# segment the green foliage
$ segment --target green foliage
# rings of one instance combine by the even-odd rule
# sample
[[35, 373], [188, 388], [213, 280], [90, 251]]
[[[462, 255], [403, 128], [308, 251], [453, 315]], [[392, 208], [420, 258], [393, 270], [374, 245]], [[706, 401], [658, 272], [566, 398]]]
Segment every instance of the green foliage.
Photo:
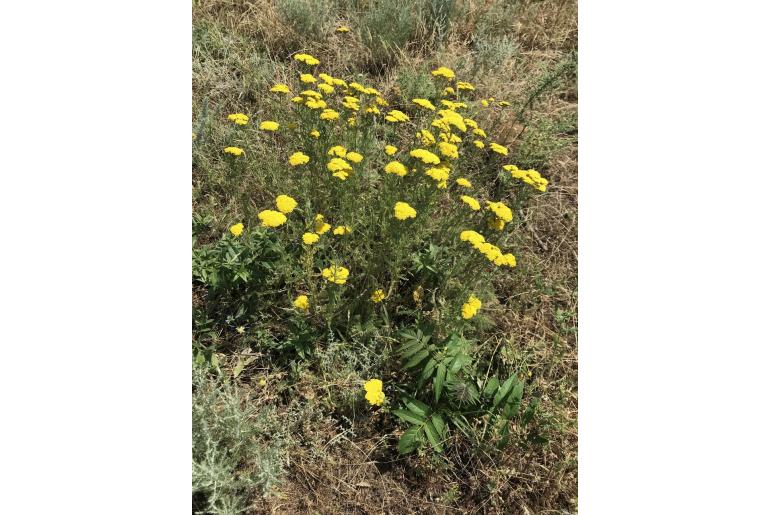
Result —
[[290, 26], [294, 29], [296, 33], [309, 40], [315, 41], [319, 41], [330, 32], [331, 23], [330, 22], [333, 4], [328, 0], [277, 0], [277, 6], [279, 12]]
[[196, 365], [193, 369], [193, 386], [192, 419], [193, 423], [192, 472], [193, 508], [196, 513], [231, 514], [247, 512], [257, 496], [268, 495], [283, 473], [283, 453], [282, 426], [280, 420], [270, 410], [253, 408], [238, 387], [225, 383], [209, 375], [208, 367]]

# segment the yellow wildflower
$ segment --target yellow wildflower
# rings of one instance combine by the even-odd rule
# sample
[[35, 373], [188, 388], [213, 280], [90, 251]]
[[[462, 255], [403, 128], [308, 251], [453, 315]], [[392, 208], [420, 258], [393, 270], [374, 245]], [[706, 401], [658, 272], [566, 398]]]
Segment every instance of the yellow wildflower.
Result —
[[416, 99], [412, 99], [412, 102], [426, 109], [428, 109], [432, 111], [435, 111], [435, 107], [429, 100], [421, 98], [414, 98]]
[[309, 310], [309, 301], [307, 295], [299, 295], [294, 299], [293, 304], [296, 308], [305, 311]]
[[410, 156], [420, 159], [423, 163], [428, 164], [440, 164], [440, 158], [431, 152], [427, 150], [423, 149], [415, 149], [410, 151]]
[[462, 241], [466, 241], [470, 242], [474, 246], [478, 245], [484, 242], [485, 238], [479, 233], [475, 231], [471, 230], [467, 230], [460, 233], [460, 238]]
[[495, 202], [487, 201], [487, 209], [493, 212], [496, 216], [502, 220], [507, 223], [512, 221], [512, 211], [506, 205], [501, 202]]
[[474, 296], [475, 295], [470, 295], [466, 303], [462, 307], [462, 317], [465, 319], [469, 319], [476, 315], [476, 314], [482, 305], [481, 300]]
[[507, 148], [503, 146], [496, 143], [490, 143], [489, 146], [491, 150], [495, 152], [503, 155], [507, 155], [509, 151], [508, 150]]
[[337, 27], [336, 30], [337, 33], [347, 33], [350, 31], [349, 27], [342, 25], [344, 26]]
[[267, 120], [269, 121], [265, 121], [261, 122], [259, 128], [262, 130], [271, 131], [275, 131], [279, 128], [279, 124], [277, 122]]
[[434, 70], [430, 73], [435, 76], [439, 76], [449, 80], [453, 79], [455, 77], [455, 73], [450, 69], [446, 67], [442, 66]]
[[394, 122], [405, 122], [410, 120], [408, 116], [404, 113], [398, 110], [391, 110], [385, 118], [387, 121]]
[[330, 282], [336, 284], [341, 285], [345, 284], [349, 275], [349, 271], [346, 267], [335, 265], [329, 267], [322, 270], [322, 276]]
[[300, 77], [300, 81], [304, 83], [314, 83], [317, 81], [313, 75], [311, 74], [301, 74]]
[[326, 223], [323, 215], [317, 214], [314, 219], [314, 229], [317, 234], [323, 234], [329, 231], [331, 228], [330, 224]]
[[347, 171], [352, 171], [352, 167], [347, 162], [340, 158], [335, 157], [331, 159], [327, 165], [327, 169], [332, 172]]
[[485, 145], [484, 144], [482, 141], [478, 140], [474, 140], [473, 143], [477, 148], [482, 149], [483, 149]]
[[271, 92], [288, 94], [291, 92], [290, 91], [289, 87], [285, 84], [275, 84], [270, 90]]
[[512, 105], [507, 101], [500, 101], [498, 104], [499, 106], [504, 107]]
[[245, 332], [245, 327], [243, 326], [239, 326], [236, 328], [236, 332], [238, 332], [240, 334], [244, 334]]
[[482, 138], [486, 138], [487, 136], [486, 132], [482, 129], [481, 128], [477, 128], [473, 130], [473, 132], [474, 134]]
[[295, 152], [290, 156], [288, 161], [291, 166], [298, 166], [303, 165], [308, 163], [310, 159], [307, 155], [301, 152]]
[[429, 131], [425, 129], [421, 129], [417, 134], [417, 137], [420, 138], [423, 144], [424, 145], [428, 146], [436, 143], [436, 140], [433, 134]]
[[345, 157], [348, 161], [350, 161], [354, 163], [359, 163], [363, 160], [363, 156], [359, 153], [355, 152], [348, 152]]
[[314, 66], [320, 63], [320, 61], [311, 55], [307, 54], [296, 54], [293, 56], [295, 60], [303, 62], [308, 65]]
[[472, 187], [472, 185], [470, 181], [465, 178], [460, 178], [455, 181], [457, 185], [468, 188]]
[[467, 90], [471, 91], [475, 90], [475, 87], [471, 84], [467, 82], [458, 81], [457, 84], [457, 88], [460, 90]]
[[259, 383], [260, 386], [264, 386], [268, 383], [267, 382], [264, 378], [260, 378]]
[[301, 96], [296, 96], [292, 98], [291, 101], [295, 103], [300, 103], [304, 102], [305, 99]]
[[310, 97], [316, 99], [321, 99], [324, 97], [319, 92], [312, 90], [304, 90], [299, 94], [302, 96]]
[[444, 90], [443, 95], [446, 96], [450, 95], [450, 94], [454, 95], [455, 93], [455, 89], [449, 86], [447, 87], [445, 87]]
[[315, 138], [319, 138], [320, 137], [320, 133], [319, 131], [314, 129], [309, 133], [311, 137]]
[[405, 220], [408, 218], [416, 218], [416, 212], [408, 203], [402, 202], [397, 202], [394, 206], [394, 216], [399, 220]]
[[477, 211], [480, 209], [480, 205], [478, 201], [472, 197], [464, 195], [460, 197], [462, 201], [463, 202], [469, 206], [470, 206], [472, 210]]
[[239, 223], [232, 225], [229, 229], [232, 234], [232, 235], [237, 237], [241, 235], [243, 231], [244, 227], [244, 223]]
[[459, 157], [458, 148], [457, 146], [451, 143], [441, 141], [438, 145], [441, 154], [447, 157], [452, 159], [456, 159]]
[[321, 120], [334, 120], [339, 119], [340, 115], [337, 111], [330, 109], [324, 109], [320, 116]]
[[425, 171], [425, 174], [438, 182], [444, 182], [448, 180], [448, 168], [444, 167], [432, 167]]
[[377, 289], [372, 293], [371, 298], [372, 302], [377, 303], [378, 303], [385, 299], [385, 294], [383, 290], [381, 289]]
[[241, 156], [244, 152], [244, 150], [238, 147], [226, 147], [225, 149], [224, 147], [224, 152], [236, 156]]
[[341, 236], [344, 235], [349, 234], [353, 231], [352, 230], [349, 226], [337, 226], [333, 231], [334, 236], [335, 235]]
[[364, 388], [366, 392], [365, 399], [372, 405], [379, 406], [383, 404], [385, 400], [385, 396], [382, 390], [382, 381], [378, 379], [371, 379], [364, 384]]
[[312, 98], [308, 98], [305, 102], [305, 106], [313, 110], [322, 109], [325, 111], [327, 110], [327, 103], [322, 99]]
[[296, 208], [297, 204], [296, 200], [291, 197], [287, 195], [279, 195], [276, 199], [276, 205], [278, 209], [281, 213], [287, 214], [292, 212]]
[[334, 87], [330, 85], [323, 83], [317, 86], [319, 90], [323, 91], [326, 94], [332, 94], [334, 91]]
[[228, 119], [234, 122], [235, 124], [240, 125], [245, 125], [248, 123], [249, 117], [246, 115], [242, 113], [236, 113], [228, 115]]
[[386, 173], [398, 175], [398, 176], [402, 177], [406, 176], [408, 172], [406, 167], [401, 163], [397, 161], [392, 161], [386, 165], [384, 169]]
[[398, 148], [392, 145], [386, 145], [384, 150], [387, 155], [394, 155], [398, 150]]
[[320, 237], [318, 234], [310, 233], [304, 233], [302, 237], [303, 243], [307, 245], [311, 245], [319, 241]]
[[505, 225], [505, 221], [498, 217], [494, 216], [487, 223], [489, 227], [493, 229], [498, 231], [502, 231], [503, 230]]
[[331, 156], [335, 156], [340, 158], [344, 158], [346, 156], [347, 150], [346, 148], [340, 145], [335, 145], [328, 150], [327, 155]]
[[277, 227], [285, 223], [287, 220], [286, 216], [282, 213], [277, 211], [271, 210], [264, 210], [257, 214], [262, 223], [262, 226], [269, 227]]

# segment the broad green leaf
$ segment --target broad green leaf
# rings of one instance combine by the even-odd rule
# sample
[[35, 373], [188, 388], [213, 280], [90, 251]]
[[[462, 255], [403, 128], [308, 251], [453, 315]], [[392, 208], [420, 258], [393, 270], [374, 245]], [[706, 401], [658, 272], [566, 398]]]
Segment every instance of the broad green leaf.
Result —
[[439, 400], [443, 391], [444, 383], [446, 376], [446, 368], [444, 364], [438, 364], [437, 371], [433, 381], [434, 396], [434, 400], [437, 404]]
[[424, 349], [425, 347], [421, 341], [416, 341], [418, 342], [413, 342], [403, 345], [399, 351], [403, 359], [407, 359], [414, 354], [419, 351]]
[[412, 426], [403, 433], [398, 443], [398, 449], [400, 454], [406, 454], [415, 450], [421, 441], [421, 426]]
[[415, 367], [424, 359], [429, 355], [428, 349], [424, 349], [416, 354], [406, 363], [405, 368], [407, 369]]
[[445, 439], [446, 435], [446, 424], [441, 416], [437, 414], [431, 414], [431, 420], [433, 425], [437, 430], [442, 439]]
[[431, 410], [429, 406], [422, 402], [418, 400], [414, 399], [408, 399], [406, 402], [406, 406], [408, 410], [415, 414], [424, 419], [430, 414]]
[[211, 366], [218, 368], [219, 368], [219, 360], [216, 355], [215, 353], [212, 353], [210, 358], [210, 362]]
[[516, 378], [515, 374], [507, 379], [499, 389], [495, 396], [493, 400], [493, 406], [496, 407], [500, 404], [511, 391], [514, 385]]
[[233, 377], [236, 378], [240, 375], [243, 370], [245, 366], [244, 362], [239, 358], [237, 363], [235, 367], [232, 372]]
[[495, 376], [494, 376], [488, 380], [483, 391], [484, 397], [492, 397], [498, 389], [500, 384], [499, 379]]
[[433, 447], [438, 453], [443, 451], [441, 444], [441, 437], [437, 430], [433, 425], [432, 421], [428, 421], [423, 427], [426, 436]]
[[419, 383], [418, 388], [421, 388], [425, 383], [431, 376], [436, 367], [437, 363], [433, 358], [428, 358], [419, 378]]
[[426, 419], [424, 417], [420, 417], [407, 410], [403, 409], [399, 409], [392, 411], [396, 416], [405, 421], [412, 424], [417, 424], [419, 425], [424, 423]]

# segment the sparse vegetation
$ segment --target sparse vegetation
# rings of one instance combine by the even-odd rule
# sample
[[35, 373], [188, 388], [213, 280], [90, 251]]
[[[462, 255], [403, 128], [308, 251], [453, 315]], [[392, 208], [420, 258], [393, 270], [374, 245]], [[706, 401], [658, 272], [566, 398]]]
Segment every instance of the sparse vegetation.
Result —
[[[576, 3], [423, 1], [402, 3], [359, 0], [259, 0], [248, 3], [196, 0], [193, 8], [193, 509], [200, 513], [568, 513], [577, 511], [576, 67]], [[549, 185], [523, 182], [528, 169], [536, 169]], [[429, 73], [443, 66], [456, 72], [451, 80]], [[405, 114], [406, 121], [384, 120], [393, 109]], [[327, 105], [319, 107], [305, 91], [317, 91]], [[471, 82], [476, 90], [457, 90], [458, 81]], [[319, 64], [296, 58], [297, 52], [318, 58]], [[301, 83], [300, 73], [313, 74], [316, 82]], [[285, 84], [290, 94], [269, 91], [277, 84]], [[434, 158], [409, 152], [417, 148], [429, 149]], [[437, 142], [414, 134], [425, 128]], [[471, 181], [472, 189], [455, 183], [459, 177]], [[430, 111], [414, 97], [437, 107]], [[472, 135], [475, 123], [485, 135]]]

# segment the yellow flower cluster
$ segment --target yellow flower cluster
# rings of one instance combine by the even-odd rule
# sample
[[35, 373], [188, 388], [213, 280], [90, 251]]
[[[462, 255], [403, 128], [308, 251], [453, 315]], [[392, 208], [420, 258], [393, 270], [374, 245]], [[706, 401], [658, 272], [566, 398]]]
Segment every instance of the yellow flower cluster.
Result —
[[312, 233], [304, 233], [302, 237], [303, 243], [307, 245], [311, 245], [314, 244], [319, 241], [320, 237], [318, 234]]
[[297, 205], [296, 200], [289, 196], [285, 195], [279, 195], [276, 199], [276, 206], [280, 212], [286, 214], [290, 213], [294, 210]]
[[458, 178], [455, 182], [456, 182], [456, 184], [462, 187], [468, 188], [472, 188], [472, 184], [470, 181], [465, 178]]
[[525, 170], [520, 170], [516, 165], [504, 165], [503, 168], [511, 173], [513, 178], [521, 180], [542, 192], [545, 192], [549, 181], [541, 176], [538, 172], [533, 169]]
[[327, 232], [331, 229], [331, 225], [325, 222], [325, 217], [321, 214], [317, 214], [314, 219], [314, 229], [317, 234], [323, 234]]
[[224, 148], [224, 152], [236, 156], [241, 156], [244, 152], [244, 150], [238, 147], [231, 147], [233, 146]]
[[385, 299], [386, 295], [382, 289], [377, 289], [372, 293], [371, 298], [372, 302], [374, 303], [378, 303]]
[[349, 275], [349, 270], [343, 266], [333, 265], [329, 267], [322, 270], [322, 276], [327, 280], [335, 284], [341, 285], [345, 284]]
[[258, 217], [262, 223], [262, 226], [267, 227], [277, 227], [285, 223], [287, 220], [286, 216], [282, 213], [278, 211], [270, 210], [264, 210], [258, 213]]
[[405, 122], [411, 120], [406, 114], [401, 111], [397, 110], [391, 110], [385, 118], [387, 121], [394, 122]]
[[384, 167], [385, 172], [389, 174], [394, 174], [403, 177], [407, 175], [408, 171], [406, 167], [401, 163], [397, 161], [393, 161], [389, 163]]
[[298, 309], [305, 311], [309, 310], [309, 298], [305, 295], [299, 295], [294, 299], [293, 305]]
[[296, 54], [293, 56], [295, 60], [302, 62], [310, 66], [319, 65], [320, 61], [311, 55], [307, 54]]
[[435, 107], [429, 100], [421, 98], [414, 98], [416, 99], [412, 99], [412, 102], [419, 106], [432, 111], [435, 111]]
[[366, 393], [365, 398], [370, 404], [375, 406], [379, 406], [383, 404], [385, 400], [385, 396], [382, 390], [383, 384], [381, 380], [377, 379], [371, 379], [364, 384], [364, 388]]
[[508, 155], [508, 151], [509, 152], [507, 148], [503, 146], [493, 142], [494, 143], [489, 143], [489, 146], [491, 150], [499, 154], [504, 155]]
[[423, 163], [428, 164], [440, 164], [440, 158], [433, 153], [427, 150], [418, 148], [410, 151], [410, 156], [420, 159]]
[[279, 126], [280, 125], [276, 122], [267, 120], [269, 121], [265, 121], [261, 122], [259, 127], [261, 130], [270, 131], [274, 131], [278, 130]]
[[349, 226], [337, 226], [333, 231], [334, 236], [335, 235], [341, 236], [344, 235], [349, 234], [353, 231], [352, 230]]
[[398, 150], [398, 148], [392, 145], [386, 145], [384, 149], [385, 153], [390, 156], [390, 155], [394, 155]]
[[463, 304], [462, 309], [462, 315], [463, 319], [469, 319], [476, 315], [476, 314], [482, 305], [481, 301], [475, 295], [470, 295], [466, 303]]
[[285, 84], [276, 84], [269, 90], [272, 92], [288, 94], [290, 93], [290, 91], [289, 87]]
[[463, 241], [468, 241], [477, 250], [484, 255], [491, 262], [498, 266], [508, 266], [512, 268], [516, 266], [516, 257], [509, 253], [503, 254], [499, 247], [487, 242], [482, 234], [471, 230], [461, 231], [460, 238]]
[[468, 196], [463, 195], [460, 198], [464, 203], [471, 207], [472, 210], [477, 211], [481, 208], [479, 203], [475, 198]]
[[442, 77], [448, 80], [454, 79], [455, 75], [454, 71], [446, 67], [442, 66], [437, 69], [432, 71], [431, 74], [438, 77]]
[[487, 201], [487, 209], [493, 212], [498, 218], [502, 220], [506, 223], [511, 222], [513, 218], [512, 211], [506, 205], [501, 202], [497, 202]]
[[228, 115], [228, 119], [234, 122], [235, 124], [240, 125], [245, 125], [248, 123], [249, 117], [246, 115], [242, 113], [236, 113]]
[[295, 167], [302, 165], [307, 164], [310, 160], [309, 156], [301, 152], [295, 152], [290, 156], [288, 161], [290, 165]]
[[402, 202], [396, 202], [394, 209], [394, 216], [399, 220], [405, 220], [409, 218], [416, 218], [416, 210], [411, 207], [408, 203]]
[[237, 237], [241, 235], [243, 231], [244, 227], [244, 223], [239, 223], [232, 225], [229, 229], [229, 230], [233, 235]]

